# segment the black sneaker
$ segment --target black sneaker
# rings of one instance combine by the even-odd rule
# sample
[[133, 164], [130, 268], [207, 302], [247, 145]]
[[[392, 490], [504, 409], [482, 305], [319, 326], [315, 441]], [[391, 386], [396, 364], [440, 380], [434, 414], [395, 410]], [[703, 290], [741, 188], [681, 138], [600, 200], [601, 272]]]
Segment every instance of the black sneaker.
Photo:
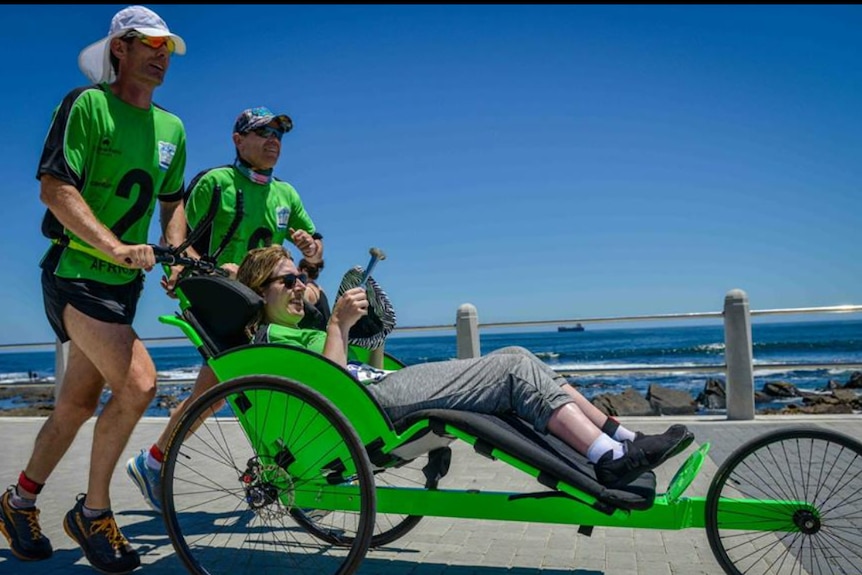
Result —
[[10, 499], [15, 486], [10, 486], [0, 498], [0, 531], [9, 542], [13, 555], [22, 560], [42, 560], [51, 557], [53, 550], [49, 539], [42, 534], [38, 520], [40, 511], [36, 508], [16, 509], [10, 503]]
[[597, 480], [605, 486], [614, 488], [626, 485], [642, 474], [653, 469], [668, 459], [671, 453], [679, 453], [680, 445], [684, 443], [690, 444], [693, 437], [686, 428], [683, 433], [676, 431], [672, 433], [665, 432], [659, 435], [646, 435], [633, 441], [626, 440], [622, 442], [626, 453], [621, 457], [614, 460], [612, 450], [605, 453], [594, 466]]
[[669, 441], [676, 441], [676, 446], [669, 451], [659, 464], [684, 451], [694, 440], [694, 434], [685, 426], [681, 424], [675, 424], [671, 426], [661, 434], [655, 436], [643, 434], [642, 432], [635, 432], [636, 437], [633, 443], [637, 443], [652, 437], [662, 437]]
[[75, 505], [65, 516], [63, 525], [66, 533], [80, 545], [86, 557], [93, 567], [102, 572], [112, 574], [122, 574], [130, 572], [140, 565], [140, 557], [125, 538], [114, 520], [113, 513], [109, 510], [94, 518], [87, 518], [83, 512], [83, 503], [85, 499], [85, 494], [80, 494]]

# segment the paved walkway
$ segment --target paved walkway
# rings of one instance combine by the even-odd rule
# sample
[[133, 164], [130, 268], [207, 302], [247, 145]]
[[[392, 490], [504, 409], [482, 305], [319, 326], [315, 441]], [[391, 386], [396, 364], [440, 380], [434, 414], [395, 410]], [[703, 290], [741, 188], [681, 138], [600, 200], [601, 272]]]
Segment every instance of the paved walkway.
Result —
[[[369, 552], [358, 573], [365, 575], [698, 575], [719, 575], [723, 573], [713, 557], [703, 529], [675, 531], [596, 528], [591, 537], [578, 535], [576, 526], [438, 518], [424, 518], [417, 528], [388, 547]], [[751, 422], [732, 422], [716, 417], [623, 418], [623, 424], [652, 434], [675, 422], [684, 422], [695, 432], [696, 442], [681, 456], [656, 470], [660, 492], [664, 491], [676, 468], [690, 451], [706, 440], [712, 444], [710, 457], [686, 495], [705, 496], [718, 465], [740, 444], [769, 430], [796, 425], [832, 429], [862, 439], [862, 415], [845, 416], [759, 416]], [[33, 575], [37, 574], [78, 575], [96, 573], [85, 560], [80, 550], [62, 530], [62, 517], [74, 502], [74, 495], [84, 490], [94, 419], [82, 428], [71, 449], [57, 469], [40, 498], [41, 525], [56, 549], [51, 560], [29, 563], [16, 560], [0, 536], [0, 575]], [[112, 482], [113, 508], [124, 533], [141, 553], [143, 566], [136, 573], [180, 575], [186, 572], [174, 553], [159, 516], [149, 510], [120, 465]], [[455, 442], [452, 467], [443, 484], [447, 487], [466, 487], [488, 489], [536, 490], [538, 483], [511, 467], [476, 455], [466, 444]], [[0, 418], [2, 465], [0, 482], [13, 483], [29, 455], [42, 418]], [[162, 418], [145, 418], [137, 427], [120, 463], [153, 441], [166, 421]]]

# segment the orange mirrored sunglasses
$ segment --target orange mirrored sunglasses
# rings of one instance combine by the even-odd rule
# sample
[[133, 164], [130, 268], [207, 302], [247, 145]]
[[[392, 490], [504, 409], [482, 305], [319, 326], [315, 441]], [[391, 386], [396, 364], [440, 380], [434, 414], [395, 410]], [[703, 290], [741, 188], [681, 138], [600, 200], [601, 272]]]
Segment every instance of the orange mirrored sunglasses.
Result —
[[124, 38], [137, 38], [145, 45], [154, 49], [158, 49], [163, 46], [167, 45], [168, 50], [171, 54], [175, 51], [176, 45], [173, 39], [169, 37], [152, 37], [144, 35], [136, 31], [131, 31], [125, 35]]

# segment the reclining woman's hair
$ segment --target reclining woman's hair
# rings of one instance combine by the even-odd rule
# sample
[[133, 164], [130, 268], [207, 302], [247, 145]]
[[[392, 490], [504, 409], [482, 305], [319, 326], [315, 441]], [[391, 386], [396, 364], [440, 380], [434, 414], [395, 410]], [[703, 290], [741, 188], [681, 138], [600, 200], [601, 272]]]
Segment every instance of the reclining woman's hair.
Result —
[[263, 285], [270, 276], [273, 270], [281, 260], [286, 259], [293, 261], [290, 252], [280, 244], [266, 247], [252, 249], [246, 254], [237, 271], [237, 280], [244, 284], [257, 293], [263, 295]]
[[[252, 249], [246, 254], [237, 271], [237, 280], [252, 289], [256, 293], [262, 296], [262, 286], [270, 276], [273, 270], [281, 260], [285, 259], [293, 260], [290, 252], [281, 245], [274, 245], [266, 247]], [[253, 338], [263, 318], [263, 310], [261, 310], [256, 318], [246, 326], [246, 332], [249, 338]]]

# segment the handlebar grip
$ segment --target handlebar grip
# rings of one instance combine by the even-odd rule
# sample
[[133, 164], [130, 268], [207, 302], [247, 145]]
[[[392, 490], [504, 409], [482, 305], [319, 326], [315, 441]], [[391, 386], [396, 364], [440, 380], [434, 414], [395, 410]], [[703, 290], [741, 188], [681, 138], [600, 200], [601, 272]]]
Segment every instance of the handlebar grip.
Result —
[[229, 276], [228, 272], [217, 266], [214, 261], [203, 259], [197, 259], [189, 257], [176, 253], [176, 248], [170, 248], [158, 245], [150, 244], [153, 249], [156, 263], [164, 264], [170, 266], [179, 265], [206, 273], [213, 273], [224, 276]]
[[156, 264], [162, 264], [173, 265], [177, 263], [178, 257], [171, 249], [156, 245], [151, 245], [154, 253]]

